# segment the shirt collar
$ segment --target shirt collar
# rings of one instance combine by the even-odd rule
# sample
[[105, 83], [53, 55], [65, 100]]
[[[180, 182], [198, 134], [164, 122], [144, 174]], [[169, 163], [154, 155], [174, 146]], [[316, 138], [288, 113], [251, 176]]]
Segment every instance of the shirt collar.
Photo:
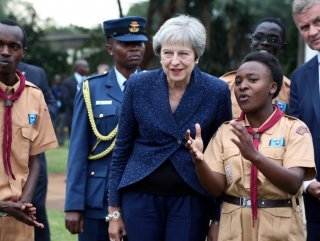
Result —
[[13, 92], [17, 91], [18, 87], [19, 89], [20, 84], [20, 80], [18, 76], [15, 77], [19, 80], [12, 86], [8, 86], [1, 82], [0, 83], [0, 89], [4, 91], [6, 91], [8, 87], [11, 88], [15, 89], [14, 90]]
[[87, 76], [83, 76], [76, 72], [75, 71], [74, 76], [78, 83], [79, 85], [86, 77]]
[[[116, 67], [114, 68], [116, 75], [117, 81], [122, 91], [124, 90], [124, 84], [127, 79], [116, 69]], [[135, 73], [138, 71], [136, 70], [134, 73]]]
[[[262, 125], [258, 128], [253, 128], [254, 131], [256, 131], [261, 127], [272, 118], [275, 114], [277, 109], [275, 108], [273, 112]], [[274, 125], [273, 127], [272, 125], [272, 127], [265, 131], [264, 133], [268, 134], [272, 134], [273, 130]], [[246, 126], [250, 126], [249, 122], [247, 118], [247, 116], [245, 116], [244, 125]]]
[[320, 52], [318, 52], [317, 55], [318, 60], [318, 64], [320, 64]]

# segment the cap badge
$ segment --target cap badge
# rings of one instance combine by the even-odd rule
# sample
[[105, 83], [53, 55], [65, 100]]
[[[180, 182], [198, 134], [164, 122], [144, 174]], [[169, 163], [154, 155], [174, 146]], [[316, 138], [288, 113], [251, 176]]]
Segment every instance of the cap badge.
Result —
[[139, 23], [136, 21], [131, 21], [129, 30], [130, 32], [135, 33], [139, 31], [139, 27], [140, 27]]

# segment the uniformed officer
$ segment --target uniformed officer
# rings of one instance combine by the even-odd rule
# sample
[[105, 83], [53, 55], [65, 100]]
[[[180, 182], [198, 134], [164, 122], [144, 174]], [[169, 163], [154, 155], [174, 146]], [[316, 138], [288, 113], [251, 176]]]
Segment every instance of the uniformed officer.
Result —
[[103, 23], [104, 31], [107, 39], [106, 50], [113, 58], [114, 64], [111, 70], [107, 73], [91, 77], [84, 81], [80, 90], [76, 93], [75, 105], [72, 128], [74, 130], [71, 135], [68, 161], [66, 191], [65, 211], [66, 215], [65, 219], [66, 227], [73, 234], [79, 233], [79, 240], [84, 241], [105, 241], [109, 240], [107, 233], [108, 228], [105, 218], [108, 214], [107, 208], [108, 190], [108, 180], [109, 166], [117, 132], [117, 127], [121, 104], [124, 93], [125, 83], [131, 74], [139, 70], [139, 65], [143, 58], [145, 50], [145, 43], [148, 39], [145, 32], [146, 21], [144, 18], [133, 16], [123, 18], [108, 20]]
[[11, 202], [31, 203], [40, 171], [40, 165], [39, 154], [47, 150], [58, 146], [48, 109], [41, 90], [30, 82], [26, 81], [24, 75], [16, 69], [27, 49], [26, 44], [26, 35], [24, 29], [17, 23], [8, 19], [1, 19], [0, 24], [0, 117], [0, 174], [0, 200], [5, 203], [7, 207], [2, 207], [0, 215], [0, 241], [34, 241], [34, 228], [27, 225], [43, 228], [43, 225], [35, 220], [35, 210], [28, 204], [21, 210], [16, 209], [19, 205], [13, 206]]
[[219, 236], [219, 241], [233, 240], [236, 236], [240, 241], [273, 240], [305, 240], [303, 220], [301, 210], [297, 201], [303, 191], [303, 181], [312, 179], [315, 175], [312, 139], [308, 128], [303, 122], [297, 119], [283, 114], [279, 107], [272, 104], [272, 99], [276, 97], [280, 90], [282, 83], [282, 72], [276, 59], [269, 53], [254, 52], [246, 56], [242, 64], [237, 71], [235, 82], [235, 95], [240, 107], [243, 112], [238, 119], [224, 124], [220, 127], [215, 136], [210, 142], [204, 154], [202, 152], [202, 143], [200, 126], [196, 125], [196, 139], [190, 138], [190, 130], [186, 135], [188, 140], [187, 144], [193, 157], [198, 176], [202, 184], [214, 195], [223, 194], [224, 201], [221, 213]]
[[[274, 56], [278, 56], [284, 49], [287, 44], [286, 39], [286, 30], [284, 25], [279, 18], [268, 17], [263, 19], [258, 22], [250, 39], [250, 46], [252, 51], [268, 52], [274, 55]], [[226, 73], [219, 78], [223, 79], [227, 83], [228, 83], [231, 94], [232, 110], [233, 118], [237, 118], [240, 116], [241, 110], [236, 100], [235, 93], [234, 95], [236, 70]], [[280, 91], [278, 96], [272, 101], [277, 104], [284, 113], [287, 113], [290, 94], [290, 80], [285, 76], [283, 76], [283, 83]]]

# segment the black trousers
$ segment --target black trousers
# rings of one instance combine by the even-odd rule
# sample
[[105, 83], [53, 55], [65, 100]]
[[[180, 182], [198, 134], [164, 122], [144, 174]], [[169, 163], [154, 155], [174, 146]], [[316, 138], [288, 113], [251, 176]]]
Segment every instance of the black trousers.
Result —
[[41, 166], [40, 173], [37, 184], [33, 199], [33, 204], [36, 208], [37, 209], [36, 213], [36, 217], [37, 221], [44, 224], [44, 228], [43, 229], [37, 228], [35, 228], [35, 241], [50, 241], [50, 233], [49, 224], [46, 211], [46, 199], [48, 180], [47, 165], [45, 156], [44, 152], [40, 154], [40, 158]]

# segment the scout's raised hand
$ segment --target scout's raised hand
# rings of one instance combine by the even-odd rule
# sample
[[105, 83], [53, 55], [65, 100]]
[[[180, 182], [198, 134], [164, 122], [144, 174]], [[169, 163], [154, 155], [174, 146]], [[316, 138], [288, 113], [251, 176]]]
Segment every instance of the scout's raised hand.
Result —
[[231, 138], [232, 142], [237, 145], [241, 153], [244, 158], [250, 161], [255, 161], [258, 153], [253, 144], [253, 139], [252, 135], [250, 135], [244, 126], [243, 126], [238, 122], [234, 120], [233, 120], [231, 121], [230, 122], [230, 128], [233, 133], [238, 137], [236, 138]]
[[186, 141], [187, 141], [186, 146], [189, 149], [192, 156], [194, 162], [197, 161], [202, 161], [204, 156], [203, 153], [203, 141], [201, 135], [201, 128], [199, 124], [195, 124], [195, 130], [196, 134], [194, 139], [192, 138], [190, 134], [190, 130], [188, 129], [185, 135]]

